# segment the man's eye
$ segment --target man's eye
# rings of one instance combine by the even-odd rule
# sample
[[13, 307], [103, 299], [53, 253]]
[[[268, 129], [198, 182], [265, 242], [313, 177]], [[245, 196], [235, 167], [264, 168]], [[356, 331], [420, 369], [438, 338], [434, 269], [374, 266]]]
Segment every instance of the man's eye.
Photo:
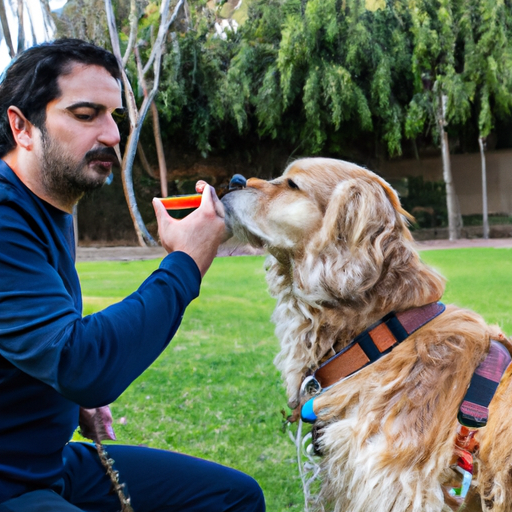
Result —
[[72, 112], [75, 118], [82, 121], [91, 121], [95, 119], [97, 117], [98, 113], [96, 110], [87, 108], [87, 109], [81, 108], [83, 109], [79, 109], [72, 111]]
[[75, 113], [75, 117], [80, 120], [86, 121], [94, 119], [93, 118], [93, 116], [88, 114], [79, 114]]

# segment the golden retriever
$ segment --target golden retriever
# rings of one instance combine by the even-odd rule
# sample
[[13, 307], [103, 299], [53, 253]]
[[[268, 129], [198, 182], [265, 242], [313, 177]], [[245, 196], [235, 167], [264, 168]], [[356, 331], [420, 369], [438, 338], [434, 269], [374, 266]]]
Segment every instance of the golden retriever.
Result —
[[[292, 162], [281, 177], [271, 181], [249, 178], [246, 187], [223, 196], [227, 227], [236, 238], [267, 251], [266, 273], [270, 292], [278, 301], [272, 318], [281, 347], [275, 361], [284, 376], [290, 408], [298, 410], [309, 397], [300, 395], [302, 380], [350, 343], [356, 336], [390, 312], [399, 313], [438, 301], [444, 292], [444, 279], [420, 260], [408, 227], [409, 216], [401, 207], [397, 194], [381, 177], [352, 163], [330, 159], [310, 158]], [[322, 455], [321, 508], [342, 512], [431, 512], [458, 509], [459, 505], [448, 493], [458, 421], [456, 416], [474, 372], [489, 351], [490, 339], [499, 340], [510, 352], [510, 345], [498, 328], [488, 326], [479, 315], [452, 305], [397, 346], [393, 351], [347, 379], [328, 388], [315, 399], [316, 426], [321, 434], [317, 442]], [[512, 369], [508, 367], [489, 408], [489, 423], [475, 434], [481, 446], [477, 456], [478, 477], [474, 479], [468, 506], [472, 510], [512, 511]]]

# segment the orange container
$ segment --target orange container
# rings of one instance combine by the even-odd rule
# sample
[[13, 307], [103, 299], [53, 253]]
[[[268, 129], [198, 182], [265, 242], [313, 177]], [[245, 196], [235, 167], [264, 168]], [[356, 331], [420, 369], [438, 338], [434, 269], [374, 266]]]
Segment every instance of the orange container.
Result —
[[190, 194], [188, 195], [183, 195], [175, 196], [164, 198], [159, 198], [159, 199], [167, 210], [176, 210], [185, 209], [196, 208], [200, 205], [201, 201], [201, 194]]

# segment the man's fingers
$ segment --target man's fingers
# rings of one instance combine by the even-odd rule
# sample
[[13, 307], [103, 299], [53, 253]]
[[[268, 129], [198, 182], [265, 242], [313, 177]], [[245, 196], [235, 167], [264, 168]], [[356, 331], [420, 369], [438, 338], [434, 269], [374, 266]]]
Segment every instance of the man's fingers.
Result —
[[[199, 187], [203, 189], [201, 193], [202, 194], [201, 205], [202, 207], [203, 203], [207, 204], [212, 203], [212, 195], [211, 193], [212, 187], [205, 182], [203, 182], [204, 186]], [[197, 184], [196, 186], [196, 191], [197, 189]], [[198, 182], [198, 184], [200, 183], [202, 182]]]
[[167, 212], [161, 201], [157, 198], [153, 198], [152, 203], [157, 219], [159, 219], [163, 214]]
[[215, 210], [218, 216], [222, 218], [223, 220], [225, 217], [225, 211], [223, 203], [221, 202], [216, 193], [215, 189], [212, 189], [212, 197], [214, 204]]
[[81, 433], [83, 436], [96, 442], [100, 442], [106, 440], [117, 440], [113, 428], [113, 418], [109, 406], [105, 406], [100, 408], [90, 409], [80, 408], [79, 418], [79, 422]]
[[116, 440], [116, 436], [113, 427], [113, 419], [109, 405], [97, 409], [97, 413], [95, 418], [95, 422], [98, 435], [101, 441], [106, 440]]
[[213, 207], [217, 216], [223, 218], [224, 218], [224, 208], [222, 203], [218, 198], [214, 188], [205, 182], [201, 180], [196, 183], [196, 191], [202, 190], [202, 196], [201, 207], [203, 203], [208, 207]]
[[175, 222], [176, 220], [168, 214], [166, 209], [162, 202], [157, 198], [153, 198], [152, 204], [154, 209], [158, 225], [160, 226], [160, 223], [164, 221], [169, 222]]
[[205, 188], [208, 184], [203, 180], [199, 180], [196, 184], [196, 186], [195, 188], [197, 193], [202, 194]]

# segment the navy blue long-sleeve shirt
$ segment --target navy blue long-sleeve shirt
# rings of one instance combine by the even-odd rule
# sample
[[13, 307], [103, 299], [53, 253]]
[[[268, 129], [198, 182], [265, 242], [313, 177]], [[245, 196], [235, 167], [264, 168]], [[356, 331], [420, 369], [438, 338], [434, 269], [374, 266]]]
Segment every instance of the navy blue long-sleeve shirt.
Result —
[[34, 486], [45, 486], [58, 479], [63, 467], [62, 452], [77, 426], [79, 406], [90, 408], [102, 406], [112, 402], [159, 356], [177, 330], [186, 307], [198, 295], [201, 277], [195, 262], [186, 253], [176, 252], [164, 258], [159, 268], [130, 296], [98, 313], [83, 317], [80, 284], [75, 268], [72, 216], [50, 205], [33, 194], [4, 162], [0, 160], [0, 503]]

